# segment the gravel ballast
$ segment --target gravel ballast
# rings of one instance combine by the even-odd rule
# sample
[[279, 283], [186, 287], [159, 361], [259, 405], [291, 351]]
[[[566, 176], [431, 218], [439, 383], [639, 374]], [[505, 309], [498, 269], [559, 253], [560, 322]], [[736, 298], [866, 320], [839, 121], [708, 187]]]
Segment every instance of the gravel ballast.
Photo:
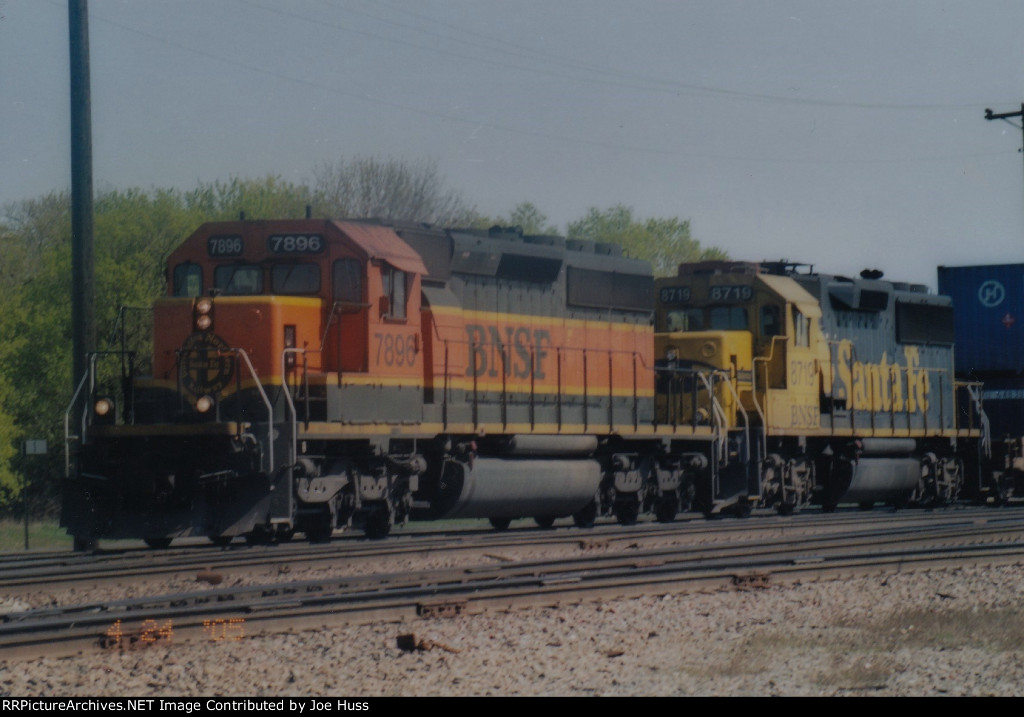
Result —
[[620, 600], [598, 605], [582, 605], [391, 624], [335, 626], [295, 634], [241, 637], [218, 642], [156, 645], [132, 651], [95, 651], [75, 657], [0, 661], [0, 693], [11, 696], [474, 696], [891, 695], [1017, 695], [1024, 692], [1024, 618], [1019, 607], [1024, 597], [1024, 567], [1010, 566], [864, 577], [753, 589]]

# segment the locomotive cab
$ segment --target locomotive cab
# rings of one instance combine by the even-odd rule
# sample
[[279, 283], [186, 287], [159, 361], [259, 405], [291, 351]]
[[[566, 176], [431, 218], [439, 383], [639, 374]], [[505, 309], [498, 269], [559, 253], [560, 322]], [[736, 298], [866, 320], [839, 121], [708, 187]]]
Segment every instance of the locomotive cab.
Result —
[[[293, 386], [305, 420], [325, 420], [329, 405], [337, 404], [343, 421], [347, 411], [366, 419], [365, 402], [379, 404], [381, 420], [393, 415], [408, 419], [420, 400], [407, 389], [408, 399], [377, 403], [358, 387], [414, 382], [422, 376], [419, 361], [419, 280], [425, 270], [417, 255], [380, 226], [310, 220], [305, 222], [241, 222], [203, 227], [170, 256], [169, 296], [155, 304], [154, 382], [186, 396], [185, 403], [192, 405], [204, 394], [218, 402], [230, 400], [256, 381], [271, 387]], [[254, 366], [252, 372], [234, 370], [233, 350], [241, 350]], [[241, 412], [247, 417], [262, 409], [248, 406]]]
[[[828, 358], [820, 326], [821, 312], [816, 300], [790, 278], [763, 273], [757, 265], [747, 263], [707, 262], [681, 265], [678, 277], [658, 280], [659, 303], [656, 314], [656, 354], [665, 365], [700, 371], [729, 380], [720, 383], [714, 395], [730, 428], [748, 423], [782, 430], [816, 428], [819, 424], [820, 392], [824, 390], [820, 377], [821, 358]], [[705, 420], [712, 394], [696, 401], [680, 400], [681, 392], [672, 397], [672, 382], [660, 381], [658, 411], [684, 421]]]

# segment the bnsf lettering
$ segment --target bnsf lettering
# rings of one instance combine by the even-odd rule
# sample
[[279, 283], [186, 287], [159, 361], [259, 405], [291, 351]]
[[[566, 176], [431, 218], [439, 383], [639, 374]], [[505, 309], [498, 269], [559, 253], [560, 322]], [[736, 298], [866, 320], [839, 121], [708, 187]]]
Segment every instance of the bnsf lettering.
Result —
[[523, 379], [533, 377], [541, 380], [545, 379], [544, 362], [549, 353], [547, 349], [552, 344], [549, 330], [510, 326], [501, 327], [471, 324], [466, 326], [471, 358], [466, 375], [497, 377], [503, 370], [505, 376]]
[[791, 415], [790, 420], [790, 425], [794, 427], [817, 427], [820, 423], [820, 410], [818, 406], [810, 405], [791, 405], [790, 410]]

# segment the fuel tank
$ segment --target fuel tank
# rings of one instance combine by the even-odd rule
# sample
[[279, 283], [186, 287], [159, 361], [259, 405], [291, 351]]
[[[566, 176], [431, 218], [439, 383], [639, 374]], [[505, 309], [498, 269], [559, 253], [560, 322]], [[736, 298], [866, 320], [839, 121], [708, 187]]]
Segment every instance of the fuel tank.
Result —
[[511, 518], [545, 516], [567, 516], [579, 511], [596, 497], [602, 475], [600, 464], [596, 460], [584, 459], [478, 458], [469, 463], [450, 461], [445, 466], [440, 494], [433, 504], [433, 512], [443, 518]]
[[835, 480], [824, 502], [830, 504], [884, 502], [898, 504], [904, 503], [918, 486], [921, 476], [921, 460], [915, 455], [916, 443], [913, 439], [863, 439], [855, 455], [840, 459], [835, 476]]

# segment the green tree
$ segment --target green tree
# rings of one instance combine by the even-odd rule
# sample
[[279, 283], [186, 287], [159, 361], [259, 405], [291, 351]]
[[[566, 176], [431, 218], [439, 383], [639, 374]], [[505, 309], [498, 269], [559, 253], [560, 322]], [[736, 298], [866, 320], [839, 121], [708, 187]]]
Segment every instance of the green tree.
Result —
[[557, 227], [549, 222], [547, 215], [542, 212], [533, 204], [527, 201], [519, 204], [512, 210], [507, 218], [498, 218], [495, 223], [504, 226], [517, 226], [521, 228], [524, 234], [533, 235], [553, 235], [558, 233]]
[[[300, 218], [304, 216], [306, 205], [315, 204], [315, 191], [307, 186], [290, 183], [275, 175], [270, 175], [257, 179], [233, 178], [227, 182], [217, 181], [202, 184], [183, 195], [184, 207], [190, 220], [199, 222], [178, 237], [179, 242], [201, 223], [207, 221], [238, 219], [242, 212], [247, 219], [267, 219]], [[319, 214], [330, 213], [327, 209], [314, 206]]]
[[635, 219], [632, 208], [622, 205], [617, 205], [604, 210], [592, 207], [583, 218], [568, 225], [568, 239], [584, 239], [619, 244], [631, 256], [649, 261], [656, 276], [666, 276], [675, 274], [678, 264], [688, 261], [729, 258], [725, 252], [717, 248], [702, 248], [699, 242], [691, 237], [689, 220], [681, 220], [677, 217], [641, 219]]
[[[28, 467], [17, 451], [24, 438], [46, 438], [50, 447], [47, 472], [53, 482], [48, 491], [49, 505], [55, 504], [57, 482], [63, 471], [63, 423], [71, 392], [70, 199], [67, 193], [53, 193], [5, 207], [0, 226], [0, 334], [0, 448], [0, 511], [20, 497], [22, 471]], [[303, 217], [313, 191], [269, 175], [262, 179], [204, 183], [187, 192], [171, 189], [99, 191], [94, 199], [94, 278], [97, 349], [107, 350], [122, 306], [139, 307], [139, 312], [129, 312], [128, 330], [132, 335], [129, 344], [144, 366], [151, 353], [151, 326], [149, 307], [166, 289], [166, 256], [204, 221], [234, 219], [243, 210], [249, 218]], [[107, 367], [111, 381], [120, 368], [112, 360]]]
[[12, 469], [12, 462], [18, 453], [19, 437], [13, 416], [7, 413], [3, 406], [10, 400], [12, 389], [5, 376], [0, 375], [0, 508], [18, 497], [21, 488], [19, 475]]

